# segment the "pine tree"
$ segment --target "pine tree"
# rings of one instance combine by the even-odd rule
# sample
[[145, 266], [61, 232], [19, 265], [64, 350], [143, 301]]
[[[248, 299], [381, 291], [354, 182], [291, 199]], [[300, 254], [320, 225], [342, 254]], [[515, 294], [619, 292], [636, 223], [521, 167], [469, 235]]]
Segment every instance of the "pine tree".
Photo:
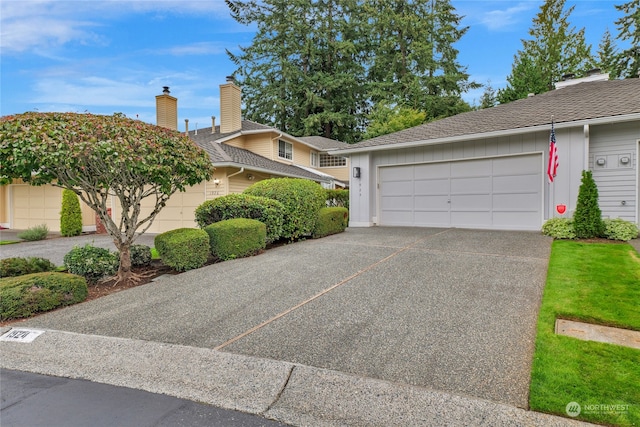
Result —
[[480, 98], [480, 102], [479, 109], [484, 109], [494, 107], [498, 102], [496, 92], [492, 85], [490, 79], [484, 87], [485, 88], [482, 97]]
[[600, 208], [598, 202], [598, 190], [591, 171], [583, 171], [581, 183], [579, 190], [576, 209], [573, 216], [575, 233], [577, 238], [588, 238], [601, 237], [604, 232], [604, 225]]
[[67, 237], [80, 235], [82, 232], [82, 215], [78, 195], [73, 191], [65, 188], [62, 193], [62, 203], [60, 215], [60, 231], [62, 236]]
[[622, 70], [620, 74], [626, 78], [638, 78], [640, 71], [640, 0], [631, 0], [621, 5], [615, 5], [617, 10], [625, 13], [625, 16], [616, 21], [619, 32], [618, 38], [622, 40], [626, 40], [630, 41], [631, 47], [623, 51], [620, 66]]
[[604, 33], [598, 48], [597, 55], [597, 66], [603, 71], [601, 72], [609, 73], [610, 79], [617, 79], [620, 75], [620, 55], [608, 29], [606, 29], [605, 33]]
[[529, 34], [533, 39], [522, 40], [523, 48], [515, 57], [512, 73], [507, 79], [509, 85], [499, 94], [500, 102], [504, 103], [523, 98], [529, 93], [539, 93], [552, 90], [555, 83], [561, 80], [564, 75], [573, 74], [579, 77], [585, 74], [589, 70], [593, 68], [594, 61], [590, 54], [591, 46], [586, 44], [584, 28], [577, 30], [569, 25], [569, 18], [575, 7], [573, 6], [564, 11], [566, 0], [546, 0], [533, 20], [533, 25], [529, 30]]

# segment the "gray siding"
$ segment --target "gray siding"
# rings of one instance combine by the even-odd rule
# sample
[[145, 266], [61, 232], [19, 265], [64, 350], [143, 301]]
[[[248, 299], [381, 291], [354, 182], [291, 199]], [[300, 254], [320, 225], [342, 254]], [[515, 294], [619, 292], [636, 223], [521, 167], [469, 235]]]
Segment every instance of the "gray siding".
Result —
[[[605, 218], [620, 218], [635, 222], [637, 209], [638, 161], [638, 140], [640, 140], [640, 125], [636, 122], [620, 124], [595, 126], [591, 127], [589, 162], [589, 167], [598, 186], [600, 207]], [[621, 160], [628, 157], [629, 162], [625, 164]], [[598, 164], [598, 159], [602, 159], [604, 164]]]

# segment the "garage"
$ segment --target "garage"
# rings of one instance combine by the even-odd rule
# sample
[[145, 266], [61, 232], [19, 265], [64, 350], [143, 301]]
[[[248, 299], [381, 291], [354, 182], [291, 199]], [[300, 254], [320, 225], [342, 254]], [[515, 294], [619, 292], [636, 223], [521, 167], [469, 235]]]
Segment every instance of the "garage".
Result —
[[43, 224], [46, 224], [50, 230], [59, 230], [62, 189], [50, 186], [11, 185], [13, 211], [11, 227], [15, 229], [26, 229]]
[[543, 167], [542, 153], [506, 156], [453, 161], [387, 166], [380, 166], [378, 172], [379, 224], [391, 226], [421, 226], [502, 229], [539, 230], [543, 220]]

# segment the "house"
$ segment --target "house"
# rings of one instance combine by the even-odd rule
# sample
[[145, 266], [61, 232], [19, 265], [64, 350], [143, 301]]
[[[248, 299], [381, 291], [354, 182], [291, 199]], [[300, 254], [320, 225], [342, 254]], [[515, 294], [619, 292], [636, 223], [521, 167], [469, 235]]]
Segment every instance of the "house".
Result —
[[[461, 114], [361, 142], [342, 149], [329, 151], [334, 155], [349, 156], [353, 170], [350, 186], [350, 226], [410, 226], [529, 230], [539, 230], [546, 219], [562, 216], [570, 218], [575, 211], [582, 170], [591, 170], [599, 189], [599, 201], [603, 217], [639, 221], [639, 194], [640, 181], [638, 162], [640, 154], [640, 79], [608, 80], [608, 75], [595, 74], [586, 78], [563, 82], [556, 90], [495, 107]], [[559, 166], [552, 184], [546, 176], [552, 120], [555, 124]]]
[[[215, 169], [213, 178], [173, 195], [147, 231], [151, 233], [159, 233], [180, 227], [196, 227], [194, 210], [205, 201], [232, 193], [240, 193], [255, 182], [276, 177], [302, 178], [316, 181], [326, 188], [344, 188], [348, 186], [350, 164], [346, 157], [329, 154], [330, 150], [345, 148], [349, 144], [321, 137], [294, 137], [272, 127], [241, 119], [241, 90], [230, 77], [220, 88], [220, 123], [216, 125], [214, 116], [210, 128], [188, 130], [189, 122], [185, 119], [188, 136], [207, 152]], [[0, 188], [0, 225], [7, 228], [24, 229], [44, 223], [53, 231], [59, 231], [59, 215], [63, 190], [49, 185], [38, 187], [17, 183]], [[165, 87], [161, 95], [156, 96], [157, 125], [177, 130], [178, 118], [177, 98], [171, 96], [169, 88]], [[93, 211], [83, 205], [83, 231], [96, 230], [96, 220]], [[119, 204], [111, 202], [111, 214], [116, 220], [120, 217]], [[143, 200], [142, 215], [146, 215], [153, 207], [149, 201]]]

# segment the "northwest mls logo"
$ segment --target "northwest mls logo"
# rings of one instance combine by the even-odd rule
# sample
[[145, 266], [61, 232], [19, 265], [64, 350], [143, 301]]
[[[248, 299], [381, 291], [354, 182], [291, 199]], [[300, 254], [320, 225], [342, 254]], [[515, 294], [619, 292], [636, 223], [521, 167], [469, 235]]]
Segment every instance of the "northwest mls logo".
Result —
[[581, 410], [581, 405], [576, 402], [571, 402], [566, 405], [566, 412], [568, 416], [572, 417], [576, 417], [580, 414]]

